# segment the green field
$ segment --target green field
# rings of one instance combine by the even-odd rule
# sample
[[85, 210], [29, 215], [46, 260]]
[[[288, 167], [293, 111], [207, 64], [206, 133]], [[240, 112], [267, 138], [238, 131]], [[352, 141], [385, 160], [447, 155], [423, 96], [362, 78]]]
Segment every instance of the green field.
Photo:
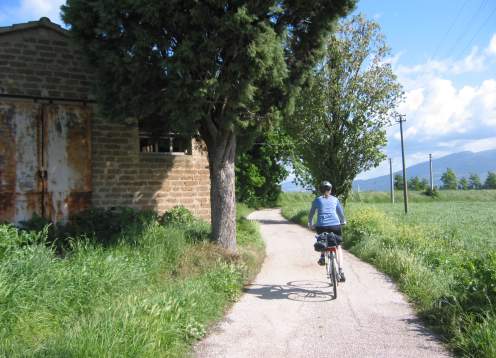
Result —
[[[433, 202], [438, 201], [461, 202], [471, 201], [484, 202], [496, 202], [496, 190], [438, 190], [438, 197], [434, 199], [418, 191], [408, 191], [408, 198], [410, 202]], [[353, 192], [350, 196], [349, 201], [352, 202], [377, 203], [390, 203], [390, 192]], [[403, 202], [403, 191], [395, 191], [395, 202]]]
[[[460, 193], [456, 192], [442, 192], [440, 199], [412, 200], [409, 209], [409, 214], [405, 216], [402, 203], [393, 204], [381, 202], [387, 193], [364, 193], [360, 202], [355, 197], [347, 203], [346, 210], [349, 225], [345, 228], [345, 245], [351, 252], [374, 265], [391, 276], [415, 305], [422, 318], [435, 330], [440, 333], [459, 356], [496, 357], [496, 210], [495, 191]], [[312, 196], [307, 194], [283, 194], [280, 202], [284, 216], [305, 226]]]
[[249, 212], [246, 207], [238, 206], [238, 229], [239, 257], [229, 256], [209, 240], [209, 226], [203, 222], [186, 218], [182, 215], [172, 215], [166, 220], [151, 213], [135, 213], [125, 210], [118, 215], [107, 212], [97, 212], [81, 218], [71, 232], [85, 232], [67, 239], [64, 245], [51, 241], [52, 231], [24, 232], [7, 225], [0, 225], [0, 357], [171, 357], [184, 356], [190, 351], [192, 343], [202, 337], [210, 324], [222, 317], [226, 309], [238, 296], [245, 281], [256, 273], [263, 259], [264, 247], [256, 225], [243, 217]]

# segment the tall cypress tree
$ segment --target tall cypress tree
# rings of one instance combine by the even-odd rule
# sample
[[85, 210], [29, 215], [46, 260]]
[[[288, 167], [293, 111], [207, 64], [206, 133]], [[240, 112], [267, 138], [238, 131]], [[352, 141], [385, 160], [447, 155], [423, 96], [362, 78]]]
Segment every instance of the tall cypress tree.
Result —
[[337, 18], [346, 14], [353, 8], [355, 0], [322, 0], [318, 1], [290, 0], [281, 1], [157, 0], [70, 0], [62, 7], [63, 18], [82, 47], [90, 63], [95, 66], [99, 80], [97, 93], [103, 113], [117, 120], [134, 117], [153, 127], [167, 126], [198, 131], [207, 145], [211, 183], [211, 216], [213, 236], [226, 249], [236, 252], [235, 195], [234, 166], [237, 138], [248, 136], [260, 126], [279, 117], [282, 109], [291, 110], [292, 98], [296, 95], [308, 72], [322, 56], [323, 39], [330, 33]]

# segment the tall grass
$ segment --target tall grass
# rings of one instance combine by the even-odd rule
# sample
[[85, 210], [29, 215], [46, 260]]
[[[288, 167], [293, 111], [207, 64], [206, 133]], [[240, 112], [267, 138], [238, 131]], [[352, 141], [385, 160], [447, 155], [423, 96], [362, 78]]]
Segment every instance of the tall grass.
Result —
[[52, 244], [47, 245], [47, 232], [24, 232], [7, 225], [0, 225], [0, 356], [13, 357], [178, 357], [187, 354], [192, 342], [202, 337], [211, 323], [222, 316], [225, 309], [240, 293], [243, 283], [256, 272], [263, 258], [263, 244], [255, 224], [240, 216], [238, 220], [239, 257], [230, 256], [209, 240], [209, 226], [196, 220], [178, 225], [161, 222], [160, 218], [150, 216], [146, 219], [119, 232], [118, 237], [112, 245], [105, 245], [84, 236], [72, 237], [62, 257]]
[[[408, 216], [403, 215], [401, 205], [352, 203], [347, 206], [348, 225], [345, 230], [345, 246], [353, 253], [374, 265], [392, 277], [415, 305], [419, 313], [432, 328], [441, 333], [459, 355], [478, 357], [496, 357], [496, 224], [496, 204], [486, 202], [446, 202], [412, 203]], [[282, 200], [283, 216], [305, 225], [309, 201]]]
[[[474, 202], [492, 202], [496, 201], [496, 190], [439, 190], [436, 197], [429, 196], [420, 191], [408, 191], [408, 200], [411, 202], [442, 202], [446, 201], [453, 202], [465, 202], [469, 201]], [[390, 192], [352, 192], [349, 198], [349, 202], [376, 203], [390, 203]], [[403, 202], [403, 191], [395, 190], [395, 202]]]

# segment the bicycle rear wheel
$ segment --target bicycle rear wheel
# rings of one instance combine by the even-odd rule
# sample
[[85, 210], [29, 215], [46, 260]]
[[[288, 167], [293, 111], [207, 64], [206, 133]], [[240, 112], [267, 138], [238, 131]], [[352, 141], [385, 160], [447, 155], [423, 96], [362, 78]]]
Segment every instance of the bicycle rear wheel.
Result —
[[337, 295], [338, 277], [337, 266], [337, 262], [335, 254], [331, 254], [333, 255], [330, 255], [329, 270], [329, 277], [331, 284], [333, 287], [334, 299], [337, 299]]

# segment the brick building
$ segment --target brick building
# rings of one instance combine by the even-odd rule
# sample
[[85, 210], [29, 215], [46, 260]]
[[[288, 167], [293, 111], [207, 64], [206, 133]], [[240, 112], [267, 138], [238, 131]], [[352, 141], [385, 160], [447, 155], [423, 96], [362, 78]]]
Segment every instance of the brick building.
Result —
[[56, 221], [67, 219], [69, 215], [89, 207], [110, 207], [123, 206], [152, 209], [163, 212], [176, 205], [184, 205], [196, 215], [206, 219], [210, 219], [210, 182], [206, 152], [199, 140], [169, 133], [153, 134], [140, 130], [137, 122], [121, 123], [96, 119], [91, 89], [94, 76], [81, 60], [81, 52], [71, 42], [67, 31], [44, 17], [37, 21], [0, 28], [0, 221], [19, 222], [37, 214]]

